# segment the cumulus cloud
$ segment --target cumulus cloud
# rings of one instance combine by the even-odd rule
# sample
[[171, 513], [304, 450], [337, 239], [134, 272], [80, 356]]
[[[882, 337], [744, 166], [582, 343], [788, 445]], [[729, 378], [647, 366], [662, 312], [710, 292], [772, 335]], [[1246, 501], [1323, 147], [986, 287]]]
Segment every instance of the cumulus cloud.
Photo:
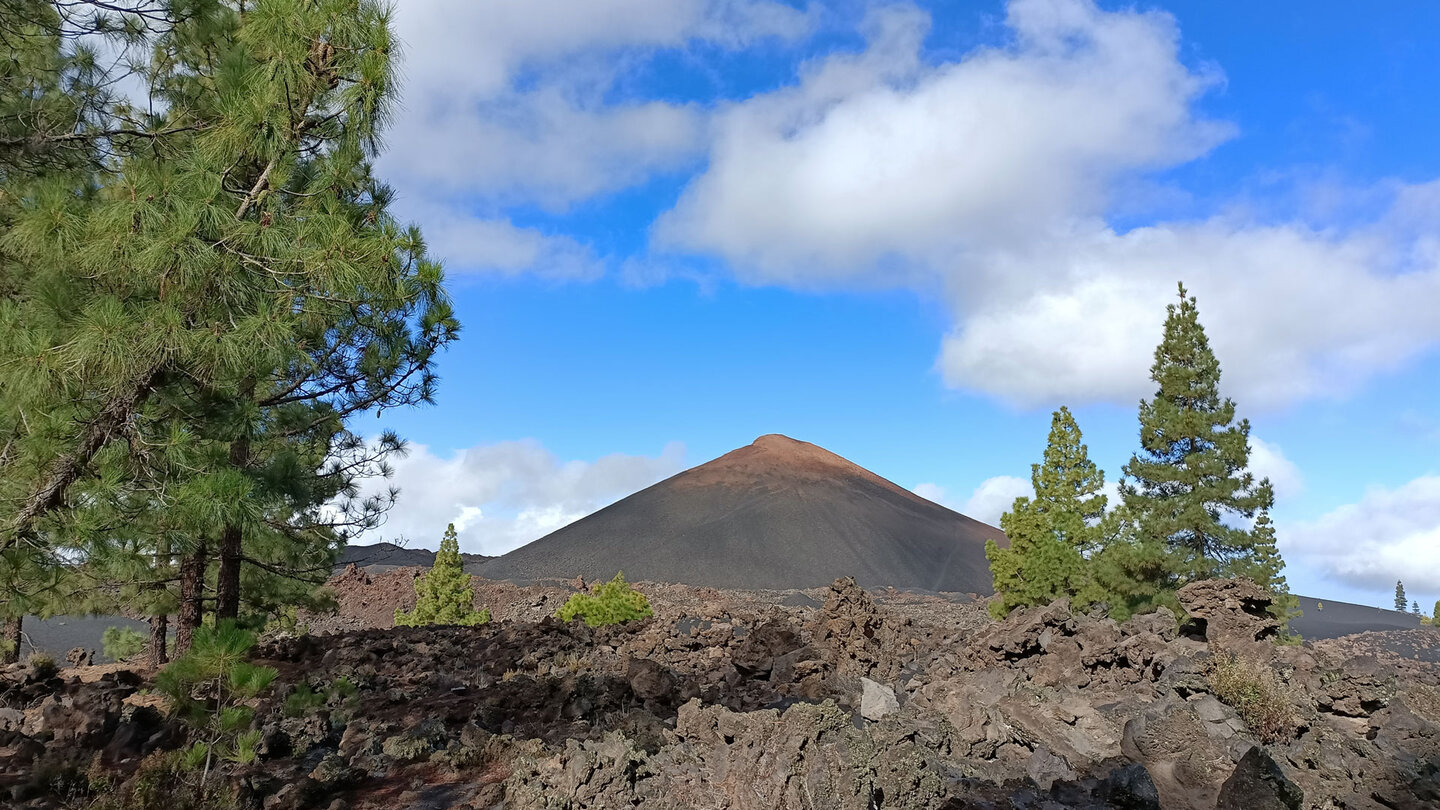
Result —
[[882, 8], [866, 23], [867, 50], [828, 57], [806, 70], [796, 86], [737, 103], [717, 114], [709, 166], [655, 224], [653, 242], [660, 249], [722, 256], [742, 280], [807, 287], [842, 284], [904, 284], [946, 295], [956, 324], [943, 341], [937, 364], [946, 383], [1026, 405], [1095, 400], [1132, 401], [1151, 392], [1146, 372], [1178, 279], [1200, 298], [1201, 316], [1225, 370], [1225, 390], [1246, 406], [1269, 406], [1344, 392], [1408, 361], [1440, 340], [1440, 322], [1429, 315], [1440, 308], [1440, 183], [1390, 187], [1384, 214], [1370, 223], [1321, 226], [1236, 215], [1117, 231], [1106, 219], [1117, 208], [1134, 214], [1137, 200], [1123, 199], [1157, 170], [1194, 160], [1236, 133], [1233, 127], [1198, 114], [1195, 102], [1223, 79], [1217, 70], [1183, 63], [1174, 18], [1161, 12], [1102, 11], [1091, 0], [1011, 0], [1006, 19], [1011, 41], [936, 66], [919, 58], [929, 18], [909, 6]]
[[[384, 158], [386, 170], [424, 182], [426, 195], [469, 196], [502, 203], [535, 202], [557, 210], [577, 200], [637, 183], [656, 172], [674, 169], [698, 157], [703, 148], [703, 119], [694, 107], [657, 101], [613, 106], [585, 105], [554, 87], [523, 93], [510, 93], [472, 105], [460, 105], [452, 98], [405, 116], [390, 136], [401, 148], [391, 149]], [[427, 96], [420, 92], [414, 104], [423, 106]]]
[[954, 510], [974, 519], [993, 526], [998, 526], [1002, 514], [1009, 510], [1017, 497], [1034, 495], [1029, 480], [1003, 475], [986, 479], [966, 498], [962, 499], [951, 495], [944, 487], [931, 483], [918, 484], [913, 490], [917, 495]]
[[656, 456], [612, 454], [593, 461], [563, 460], [532, 439], [474, 447], [442, 456], [424, 445], [411, 445], [409, 455], [394, 462], [393, 478], [367, 482], [367, 495], [395, 485], [401, 493], [384, 526], [357, 541], [400, 540], [418, 547], [436, 547], [447, 523], [455, 523], [462, 550], [496, 556], [539, 538], [632, 493], [684, 469], [684, 444], [670, 443]]
[[1251, 448], [1249, 468], [1256, 478], [1270, 478], [1276, 498], [1282, 500], [1298, 494], [1303, 490], [1303, 480], [1297, 465], [1286, 457], [1280, 447], [1252, 435], [1249, 440]]
[[458, 193], [505, 202], [536, 202], [554, 208], [643, 180], [653, 172], [671, 169], [703, 153], [703, 120], [696, 108], [658, 101], [615, 101], [607, 96], [624, 61], [615, 55], [682, 46], [697, 40], [738, 48], [767, 37], [794, 38], [809, 28], [809, 15], [770, 0], [600, 0], [578, 4], [567, 0], [508, 0], [480, 3], [439, 0], [411, 0], [397, 6], [396, 26], [404, 48], [404, 112], [388, 138], [394, 146], [384, 158], [385, 167], [427, 194]]
[[485, 218], [468, 214], [461, 205], [446, 206], [420, 201], [400, 205], [400, 216], [424, 223], [423, 233], [430, 253], [443, 258], [451, 274], [486, 274], [504, 276], [528, 275], [555, 280], [590, 280], [604, 273], [604, 263], [590, 247], [566, 235], [551, 235], [532, 228], [520, 228], [503, 218]]
[[1394, 489], [1372, 488], [1356, 503], [1340, 507], [1313, 521], [1282, 526], [1277, 538], [1283, 554], [1336, 581], [1363, 589], [1385, 591], [1400, 579], [1413, 591], [1440, 592], [1440, 476], [1426, 475]]
[[689, 187], [675, 209], [657, 224], [660, 243], [721, 253], [761, 280], [787, 280], [817, 272], [842, 276], [870, 272], [886, 256], [931, 259], [963, 249], [1006, 243], [1103, 208], [1109, 182], [1119, 175], [1193, 159], [1229, 134], [1230, 127], [1195, 116], [1189, 103], [1215, 81], [1212, 75], [1189, 70], [1176, 59], [1177, 33], [1171, 17], [1152, 13], [1103, 13], [1084, 0], [1015, 0], [1006, 18], [1015, 40], [1009, 47], [980, 49], [959, 62], [926, 68], [917, 56], [929, 18], [909, 6], [874, 11], [866, 26], [870, 47], [862, 54], [830, 57], [794, 87], [737, 104], [720, 116], [709, 169]]
[[938, 365], [947, 382], [1024, 403], [1082, 399], [1132, 400], [1154, 393], [1147, 371], [1161, 334], [1166, 304], [1176, 301], [1176, 281], [1183, 280], [1199, 301], [1201, 321], [1222, 364], [1225, 390], [1246, 405], [1273, 406], [1301, 399], [1347, 393], [1372, 376], [1399, 367], [1440, 340], [1440, 323], [1428, 314], [1440, 307], [1440, 257], [1427, 237], [1399, 237], [1389, 221], [1348, 234], [1321, 232], [1297, 224], [1268, 226], [1218, 221], [1190, 224], [1163, 224], [1119, 234], [1104, 228], [993, 255], [995, 266], [1031, 283], [1026, 290], [1009, 285], [975, 286], [957, 304], [959, 323], [944, 342]]

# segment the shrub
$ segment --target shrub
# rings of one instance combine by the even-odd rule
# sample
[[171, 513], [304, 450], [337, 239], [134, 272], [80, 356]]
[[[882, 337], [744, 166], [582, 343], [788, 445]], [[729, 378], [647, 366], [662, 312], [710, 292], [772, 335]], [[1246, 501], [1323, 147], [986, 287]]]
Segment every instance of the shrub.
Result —
[[123, 661], [139, 654], [145, 649], [148, 642], [148, 636], [130, 628], [112, 626], [105, 629], [102, 635], [102, 646], [103, 654], [112, 661]]
[[1286, 688], [1275, 671], [1268, 666], [1227, 654], [1218, 654], [1211, 661], [1205, 671], [1206, 679], [1218, 699], [1232, 707], [1256, 737], [1268, 744], [1290, 739], [1299, 724], [1299, 719]]
[[190, 651], [171, 662], [156, 678], [155, 688], [170, 698], [173, 712], [189, 723], [202, 738], [184, 755], [186, 764], [192, 767], [203, 766], [201, 781], [202, 788], [215, 756], [232, 757], [243, 752], [228, 752], [224, 746], [230, 741], [242, 743], [249, 738], [240, 733], [252, 724], [254, 711], [244, 704], [264, 691], [278, 674], [277, 670], [253, 664], [245, 659], [256, 642], [256, 635], [226, 620], [213, 627], [197, 628]]
[[58, 671], [57, 663], [53, 656], [47, 653], [39, 652], [34, 652], [27, 658], [27, 663], [35, 679], [43, 680], [54, 676]]
[[591, 627], [615, 624], [650, 617], [653, 612], [647, 597], [629, 586], [621, 571], [610, 582], [595, 586], [589, 594], [579, 593], [572, 595], [555, 615], [562, 620], [568, 622], [579, 616]]
[[407, 612], [397, 609], [394, 615], [394, 623], [399, 626], [450, 625], [473, 626], [489, 622], [491, 617], [488, 609], [474, 610], [474, 592], [470, 576], [465, 572], [458, 550], [458, 539], [453, 524], [450, 523], [430, 571], [415, 582], [417, 603], [413, 611]]
[[308, 684], [300, 684], [285, 700], [283, 706], [283, 714], [287, 717], [298, 717], [313, 709], [323, 706], [325, 699], [324, 694], [313, 690]]

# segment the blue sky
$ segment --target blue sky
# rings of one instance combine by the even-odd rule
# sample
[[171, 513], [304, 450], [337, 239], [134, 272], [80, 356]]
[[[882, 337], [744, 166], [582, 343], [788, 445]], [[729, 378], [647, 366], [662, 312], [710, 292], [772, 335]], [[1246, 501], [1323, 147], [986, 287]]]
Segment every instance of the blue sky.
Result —
[[1294, 590], [1385, 605], [1397, 577], [1428, 608], [1440, 595], [1440, 199], [1438, 7], [1430, 3], [1120, 4], [1065, 0], [918, 4], [790, 4], [760, 0], [620, 0], [447, 3], [406, 0], [396, 12], [406, 54], [404, 99], [379, 166], [445, 266], [465, 334], [443, 359], [438, 405], [380, 417], [414, 445], [396, 471], [402, 499], [378, 538], [435, 546], [446, 522], [455, 521], [467, 550], [498, 554], [682, 469], [776, 431], [816, 443], [975, 517], [992, 521], [1024, 487], [1056, 406], [1069, 404], [1110, 481], [1136, 447], [1136, 401], [1153, 390], [1147, 367], [1177, 279], [1191, 287], [1222, 364], [1226, 390], [1253, 424], [1254, 468], [1277, 482], [1276, 519]]

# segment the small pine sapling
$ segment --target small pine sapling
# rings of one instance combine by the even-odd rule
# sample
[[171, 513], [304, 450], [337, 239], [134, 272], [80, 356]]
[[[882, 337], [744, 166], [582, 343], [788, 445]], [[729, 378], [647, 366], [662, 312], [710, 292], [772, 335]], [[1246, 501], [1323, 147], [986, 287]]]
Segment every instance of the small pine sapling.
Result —
[[563, 621], [570, 622], [579, 616], [588, 626], [595, 627], [621, 623], [650, 617], [654, 613], [647, 597], [642, 593], [631, 588], [623, 576], [623, 572], [619, 572], [610, 582], [594, 586], [590, 594], [582, 593], [573, 594], [555, 615]]
[[473, 626], [488, 623], [492, 617], [487, 609], [475, 611], [473, 586], [469, 574], [464, 571], [458, 548], [458, 538], [453, 524], [449, 524], [430, 571], [415, 581], [417, 601], [414, 610], [408, 612], [397, 609], [394, 615], [394, 623], [398, 626], [449, 625]]

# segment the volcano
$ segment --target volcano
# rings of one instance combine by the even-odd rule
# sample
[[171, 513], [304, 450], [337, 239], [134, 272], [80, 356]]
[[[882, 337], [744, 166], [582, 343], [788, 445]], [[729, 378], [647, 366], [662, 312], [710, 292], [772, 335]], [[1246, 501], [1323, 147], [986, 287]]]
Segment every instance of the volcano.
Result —
[[470, 569], [485, 578], [521, 581], [560, 578], [608, 579], [621, 570], [631, 582], [644, 580], [737, 589], [800, 589], [826, 586], [840, 576], [854, 576], [862, 586], [988, 594], [994, 591], [983, 546], [988, 538], [1006, 544], [1000, 530], [938, 505], [816, 445], [773, 433], [712, 461], [669, 478], [529, 544]]

